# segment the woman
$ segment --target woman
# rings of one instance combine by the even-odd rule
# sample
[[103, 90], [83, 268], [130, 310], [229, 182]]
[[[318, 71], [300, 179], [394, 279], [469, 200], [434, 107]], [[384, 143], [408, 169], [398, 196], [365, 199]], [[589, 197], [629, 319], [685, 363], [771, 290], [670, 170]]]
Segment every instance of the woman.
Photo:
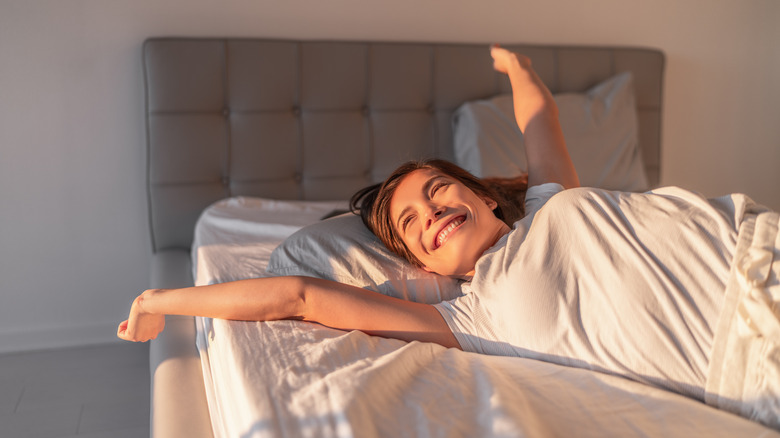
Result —
[[[431, 306], [399, 300], [347, 285], [312, 278], [281, 277], [248, 280], [202, 287], [174, 290], [148, 290], [134, 300], [128, 320], [119, 324], [118, 337], [133, 341], [146, 341], [154, 338], [164, 327], [164, 314], [194, 315], [227, 319], [254, 320], [298, 319], [317, 322], [334, 328], [357, 329], [372, 334], [398, 338], [409, 341], [415, 340], [438, 343], [448, 347], [460, 348], [456, 339], [437, 310]], [[529, 187], [546, 182], [560, 182], [572, 188], [579, 185], [576, 173], [567, 152], [557, 116], [557, 109], [550, 93], [531, 68], [529, 59], [496, 46], [491, 49], [495, 69], [509, 75], [515, 97], [516, 118], [525, 135], [529, 166]], [[496, 240], [500, 232], [508, 231], [508, 226], [495, 217], [491, 222]], [[434, 270], [443, 275], [453, 275], [453, 269]], [[272, 293], [254, 294], [259, 288], [276, 291]], [[488, 208], [483, 199], [474, 206]], [[483, 242], [483, 251], [489, 247], [488, 242]], [[473, 253], [471, 262], [477, 261]]]
[[[524, 57], [494, 46], [491, 50], [495, 69], [508, 75], [512, 85], [516, 119], [526, 141], [528, 176], [525, 216], [511, 227], [501, 219], [500, 198], [478, 181], [441, 162], [411, 163], [399, 169], [383, 184], [360, 194], [363, 219], [389, 248], [427, 271], [471, 280], [462, 298], [435, 305], [408, 302], [336, 282], [304, 277], [261, 278], [187, 289], [146, 291], [134, 300], [128, 320], [119, 324], [118, 337], [135, 342], [153, 339], [163, 329], [165, 313], [242, 320], [298, 319], [410, 341], [415, 340], [483, 353], [522, 356], [615, 374], [663, 387], [780, 428], [780, 324], [776, 318], [780, 261], [776, 213], [766, 212], [741, 194], [710, 201], [678, 189], [665, 189], [653, 194], [629, 194], [581, 188], [566, 147], [553, 98]], [[749, 224], [750, 230], [738, 233], [740, 224]]]

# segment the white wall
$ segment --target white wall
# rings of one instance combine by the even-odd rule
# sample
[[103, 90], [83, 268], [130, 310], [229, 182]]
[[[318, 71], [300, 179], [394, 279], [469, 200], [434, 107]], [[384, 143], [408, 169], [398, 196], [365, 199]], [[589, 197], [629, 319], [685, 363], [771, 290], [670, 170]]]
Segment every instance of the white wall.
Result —
[[145, 201], [140, 47], [145, 37], [166, 35], [441, 41], [612, 44], [653, 46], [667, 53], [663, 146], [663, 183], [679, 185], [711, 195], [740, 191], [780, 210], [780, 6], [776, 0], [533, 1], [483, 0], [401, 0], [390, 2], [355, 0], [135, 0], [0, 0], [0, 352], [114, 340], [115, 325], [125, 316], [132, 298], [147, 286], [149, 254]]

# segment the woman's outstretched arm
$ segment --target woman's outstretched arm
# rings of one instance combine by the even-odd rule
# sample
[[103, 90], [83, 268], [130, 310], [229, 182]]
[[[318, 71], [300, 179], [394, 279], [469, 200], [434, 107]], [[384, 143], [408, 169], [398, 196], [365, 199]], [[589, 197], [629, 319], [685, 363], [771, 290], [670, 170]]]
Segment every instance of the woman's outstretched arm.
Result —
[[411, 341], [433, 342], [449, 347], [459, 348], [457, 341], [444, 320], [433, 306], [394, 298], [364, 289], [331, 281], [307, 277], [276, 277], [245, 280], [219, 284], [179, 289], [156, 289], [144, 291], [133, 303], [129, 317], [119, 325], [117, 334], [120, 338], [131, 341], [146, 341], [154, 338], [164, 329], [164, 316], [168, 314], [200, 316], [236, 320], [265, 321], [287, 319], [296, 319], [319, 323], [332, 328], [363, 331], [369, 334]]
[[532, 186], [548, 182], [560, 183], [565, 188], [579, 187], [579, 179], [568, 152], [558, 118], [558, 109], [552, 95], [532, 68], [530, 59], [522, 55], [510, 52], [498, 46], [492, 46], [491, 52], [496, 70], [508, 75], [512, 87], [515, 118], [524, 137], [528, 169], [528, 185]]

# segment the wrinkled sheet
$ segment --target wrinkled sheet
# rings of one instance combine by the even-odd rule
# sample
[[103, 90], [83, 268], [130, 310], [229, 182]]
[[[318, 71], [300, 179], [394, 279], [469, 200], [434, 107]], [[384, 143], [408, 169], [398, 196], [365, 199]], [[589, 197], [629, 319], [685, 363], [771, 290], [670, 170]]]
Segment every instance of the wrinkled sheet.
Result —
[[[613, 376], [526, 359], [481, 355], [425, 343], [400, 341], [369, 336], [358, 331], [346, 332], [298, 321], [250, 322], [197, 318], [198, 338], [207, 395], [215, 437], [266, 437], [483, 436], [656, 436], [761, 437], [780, 436], [758, 424], [676, 394]], [[198, 285], [260, 276], [274, 246], [307, 222], [317, 221], [320, 210], [288, 210], [270, 216], [251, 199], [232, 199], [211, 207], [199, 220], [193, 252]]]

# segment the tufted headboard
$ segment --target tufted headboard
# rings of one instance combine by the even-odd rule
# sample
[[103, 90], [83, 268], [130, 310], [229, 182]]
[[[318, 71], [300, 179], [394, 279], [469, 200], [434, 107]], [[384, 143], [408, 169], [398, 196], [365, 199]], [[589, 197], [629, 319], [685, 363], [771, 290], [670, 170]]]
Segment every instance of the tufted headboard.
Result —
[[[143, 48], [146, 105], [149, 215], [153, 249], [190, 249], [196, 219], [204, 208], [222, 198], [241, 195], [285, 199], [348, 199], [355, 190], [381, 180], [399, 164], [409, 159], [429, 157], [453, 158], [450, 116], [462, 102], [510, 92], [509, 80], [492, 70], [487, 44], [392, 43], [234, 39], [153, 38], [146, 41]], [[582, 91], [618, 72], [630, 70], [634, 75], [640, 126], [640, 145], [651, 186], [659, 184], [661, 111], [664, 56], [659, 50], [638, 48], [505, 45], [531, 57], [536, 71], [554, 93]]]

